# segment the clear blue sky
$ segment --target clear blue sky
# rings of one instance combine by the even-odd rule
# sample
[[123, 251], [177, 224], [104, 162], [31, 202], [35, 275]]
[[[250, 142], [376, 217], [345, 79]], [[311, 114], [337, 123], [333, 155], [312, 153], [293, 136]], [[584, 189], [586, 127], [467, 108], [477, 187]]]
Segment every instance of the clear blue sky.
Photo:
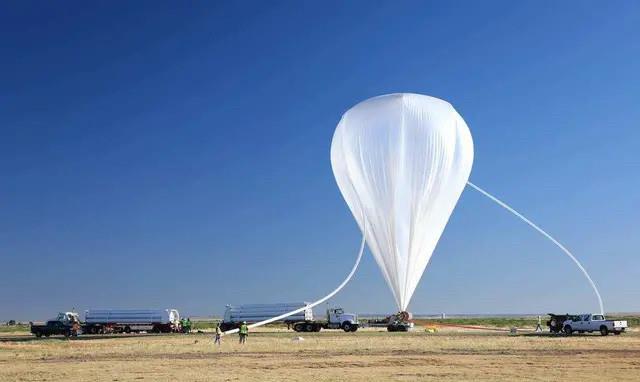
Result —
[[[640, 3], [634, 1], [428, 2], [423, 1], [355, 2], [76, 2], [22, 2], [3, 3], [0, 13], [0, 319], [43, 319], [60, 310], [111, 307], [175, 307], [190, 315], [221, 313], [225, 304], [311, 300], [335, 288], [351, 267], [360, 241], [359, 231], [333, 179], [329, 158], [331, 137], [342, 112], [363, 99], [391, 92], [417, 92], [450, 101], [467, 121], [475, 140], [475, 160], [471, 180], [507, 201], [573, 249], [601, 288], [607, 311], [640, 311], [638, 210], [640, 206], [640, 75]], [[588, 285], [570, 260], [535, 232], [469, 188], [459, 202], [409, 307], [415, 313], [500, 313], [596, 310], [597, 303]], [[393, 312], [395, 304], [372, 257], [368, 254], [351, 284], [331, 302], [357, 312]]]

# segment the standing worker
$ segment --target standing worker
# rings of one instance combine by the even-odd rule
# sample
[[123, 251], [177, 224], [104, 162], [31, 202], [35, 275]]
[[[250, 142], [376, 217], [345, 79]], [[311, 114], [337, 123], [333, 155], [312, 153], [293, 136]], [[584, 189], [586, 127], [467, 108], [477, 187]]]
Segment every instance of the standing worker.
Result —
[[220, 323], [219, 322], [216, 326], [215, 331], [214, 346], [216, 343], [219, 347], [221, 344], [221, 338], [222, 332], [220, 327]]
[[188, 317], [185, 323], [185, 333], [191, 333], [191, 324], [190, 317]]
[[541, 317], [539, 314], [537, 317], [537, 325], [535, 331], [535, 332], [539, 333], [543, 331], [541, 324]]
[[239, 342], [240, 344], [244, 344], [246, 342], [246, 338], [248, 335], [248, 328], [246, 320], [245, 322], [244, 320], [239, 329]]

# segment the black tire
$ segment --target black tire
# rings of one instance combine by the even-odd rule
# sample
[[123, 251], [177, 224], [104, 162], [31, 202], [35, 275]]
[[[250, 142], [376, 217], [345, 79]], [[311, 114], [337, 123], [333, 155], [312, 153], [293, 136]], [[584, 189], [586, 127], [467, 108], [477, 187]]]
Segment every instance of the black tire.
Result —
[[342, 325], [342, 330], [343, 328], [344, 332], [350, 332], [352, 328], [353, 325], [349, 322], [345, 321]]
[[603, 325], [603, 326], [600, 327], [600, 334], [603, 336], [607, 336], [609, 333], [609, 331], [607, 327]]
[[305, 328], [304, 325], [305, 324], [298, 323], [293, 326], [293, 330], [296, 332], [303, 332]]
[[564, 328], [564, 333], [569, 336], [573, 334], [573, 330], [571, 326], [570, 325], [566, 325]]
[[307, 323], [305, 326], [305, 330], [303, 331], [307, 332], [311, 332], [315, 331], [314, 328], [315, 330], [314, 324], [310, 323]]
[[38, 331], [34, 333], [37, 338], [41, 338], [43, 334], [40, 332]]
[[320, 332], [322, 328], [322, 326], [318, 324], [316, 324], [314, 328], [314, 332]]
[[613, 331], [614, 335], [619, 335], [623, 332], [619, 331], [614, 331], [614, 333]]
[[124, 331], [124, 332], [128, 334], [131, 333], [131, 328], [129, 326], [125, 326]]
[[353, 325], [351, 329], [351, 332], [356, 332], [358, 329], [358, 325]]

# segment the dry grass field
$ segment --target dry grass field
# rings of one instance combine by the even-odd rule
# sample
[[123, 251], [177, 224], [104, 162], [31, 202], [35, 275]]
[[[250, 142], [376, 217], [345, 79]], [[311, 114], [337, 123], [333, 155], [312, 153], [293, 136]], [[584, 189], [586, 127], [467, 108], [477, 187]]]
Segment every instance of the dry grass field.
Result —
[[640, 333], [632, 332], [617, 336], [587, 335], [568, 337], [533, 336], [523, 335], [511, 336], [506, 333], [451, 330], [444, 329], [434, 334], [426, 333], [419, 328], [413, 333], [389, 333], [372, 330], [364, 330], [348, 334], [338, 331], [327, 331], [309, 334], [303, 333], [304, 341], [292, 341], [296, 333], [270, 330], [251, 333], [247, 345], [239, 346], [235, 336], [225, 337], [220, 348], [214, 347], [210, 334], [172, 335], [146, 335], [66, 340], [61, 338], [35, 340], [28, 336], [0, 339], [0, 381], [299, 381], [470, 381], [640, 381]]

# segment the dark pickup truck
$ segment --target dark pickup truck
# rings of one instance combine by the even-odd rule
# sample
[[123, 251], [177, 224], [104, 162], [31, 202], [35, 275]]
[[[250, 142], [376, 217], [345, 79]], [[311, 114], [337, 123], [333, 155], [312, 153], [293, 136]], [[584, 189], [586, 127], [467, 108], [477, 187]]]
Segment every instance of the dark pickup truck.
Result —
[[43, 336], [48, 337], [52, 335], [63, 335], [66, 337], [77, 336], [80, 330], [80, 322], [75, 315], [68, 313], [60, 313], [56, 319], [50, 320], [43, 324], [39, 324], [31, 323], [31, 332], [37, 337], [41, 337]]

